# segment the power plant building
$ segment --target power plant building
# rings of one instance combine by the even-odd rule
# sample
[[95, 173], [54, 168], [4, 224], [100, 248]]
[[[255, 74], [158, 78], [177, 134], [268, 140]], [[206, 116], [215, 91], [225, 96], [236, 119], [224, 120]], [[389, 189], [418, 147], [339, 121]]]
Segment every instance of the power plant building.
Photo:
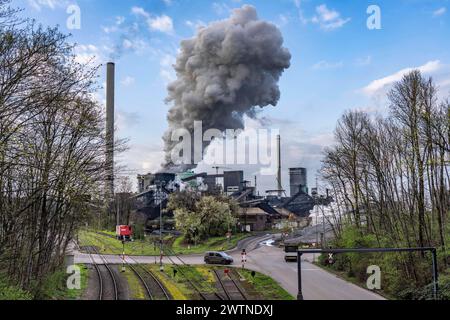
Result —
[[225, 172], [224, 173], [224, 191], [229, 195], [239, 192], [243, 191], [244, 176], [244, 172], [242, 171], [227, 171]]

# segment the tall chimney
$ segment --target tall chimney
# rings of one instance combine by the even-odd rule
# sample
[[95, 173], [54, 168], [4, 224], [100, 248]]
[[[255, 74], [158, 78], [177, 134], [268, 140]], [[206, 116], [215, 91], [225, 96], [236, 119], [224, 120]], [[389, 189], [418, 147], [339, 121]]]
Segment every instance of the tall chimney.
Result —
[[278, 196], [281, 197], [282, 195], [282, 191], [283, 189], [281, 179], [281, 172], [282, 167], [281, 160], [281, 137], [279, 134], [277, 137], [277, 143], [278, 159], [278, 163], [277, 180], [278, 186], [277, 188], [278, 192]]
[[115, 64], [110, 61], [107, 65], [106, 95], [106, 171], [106, 195], [108, 200], [112, 200], [114, 196], [114, 129], [115, 97]]

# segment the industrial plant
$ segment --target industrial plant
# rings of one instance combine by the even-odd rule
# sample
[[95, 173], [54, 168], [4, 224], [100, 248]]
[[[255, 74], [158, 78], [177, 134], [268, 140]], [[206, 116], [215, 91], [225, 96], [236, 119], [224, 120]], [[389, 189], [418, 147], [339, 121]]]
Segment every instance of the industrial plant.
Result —
[[[316, 193], [309, 194], [306, 168], [289, 168], [289, 174], [290, 196], [282, 189], [281, 174], [281, 165], [277, 177], [277, 190], [267, 190], [265, 195], [259, 195], [256, 186], [256, 178], [253, 184], [245, 178], [244, 170], [236, 171], [225, 171], [219, 173], [220, 167], [215, 167], [216, 173], [211, 175], [205, 172], [199, 173], [188, 171], [178, 174], [161, 172], [153, 174], [137, 175], [138, 193], [135, 197], [136, 201], [136, 210], [135, 215], [144, 221], [148, 230], [159, 228], [159, 221], [161, 214], [165, 217], [165, 228], [173, 228], [173, 213], [165, 210], [170, 194], [179, 191], [188, 191], [197, 192], [203, 195], [210, 195], [225, 194], [238, 202], [240, 207], [239, 216], [239, 221], [242, 231], [262, 231], [280, 228], [288, 221], [290, 226], [295, 228], [308, 226], [310, 222], [309, 216], [311, 211], [317, 203]], [[326, 201], [331, 203], [331, 198], [327, 197]]]
[[[148, 233], [157, 230], [175, 230], [174, 213], [166, 209], [169, 197], [173, 192], [186, 191], [196, 192], [202, 195], [225, 195], [235, 200], [239, 205], [239, 225], [242, 231], [248, 232], [270, 230], [285, 227], [287, 222], [292, 229], [310, 225], [310, 212], [318, 202], [317, 193], [313, 188], [311, 195], [308, 185], [307, 169], [302, 167], [294, 168], [289, 168], [289, 197], [283, 186], [281, 174], [282, 170], [281, 136], [277, 136], [277, 156], [278, 164], [274, 190], [267, 190], [264, 195], [260, 195], [256, 186], [256, 176], [253, 184], [245, 179], [245, 171], [229, 171], [224, 167], [214, 167], [216, 174], [210, 174], [205, 172], [197, 173], [190, 169], [179, 173], [174, 173], [169, 166], [158, 173], [150, 173], [137, 176], [138, 193], [134, 195], [126, 195], [132, 198], [132, 219], [141, 222]], [[107, 63], [106, 98], [106, 173], [105, 196], [111, 207], [114, 198], [123, 197], [120, 193], [114, 196], [114, 109], [115, 63]], [[332, 199], [327, 195], [325, 202], [329, 203]], [[110, 208], [110, 212], [119, 210], [116, 208]], [[320, 200], [323, 205], [323, 196]]]

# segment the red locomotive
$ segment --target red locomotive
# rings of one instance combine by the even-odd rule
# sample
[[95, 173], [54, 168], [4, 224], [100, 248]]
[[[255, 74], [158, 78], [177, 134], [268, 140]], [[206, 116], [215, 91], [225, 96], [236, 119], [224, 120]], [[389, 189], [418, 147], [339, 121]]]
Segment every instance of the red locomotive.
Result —
[[120, 226], [116, 226], [116, 235], [118, 239], [118, 240], [125, 241], [132, 241], [132, 228], [131, 226], [123, 225], [118, 225]]

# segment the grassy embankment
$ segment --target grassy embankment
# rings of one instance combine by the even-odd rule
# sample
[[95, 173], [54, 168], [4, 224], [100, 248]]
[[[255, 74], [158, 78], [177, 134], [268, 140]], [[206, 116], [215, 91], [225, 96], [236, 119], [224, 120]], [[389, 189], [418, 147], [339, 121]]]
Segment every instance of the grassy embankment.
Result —
[[14, 300], [32, 300], [32, 295], [28, 292], [21, 290], [21, 289], [14, 286], [9, 285], [4, 279], [0, 279], [0, 300], [5, 300], [9, 301]]
[[48, 277], [44, 283], [41, 289], [39, 294], [38, 299], [49, 300], [79, 300], [87, 287], [88, 283], [88, 269], [82, 264], [77, 265], [80, 271], [80, 278], [81, 284], [80, 289], [68, 289], [67, 284], [67, 278], [72, 275], [67, 273], [64, 269], [58, 271]]
[[[163, 272], [159, 271], [159, 267], [154, 265], [145, 266], [153, 272], [164, 285], [174, 300], [199, 300], [200, 297], [197, 291], [193, 289], [188, 279], [204, 294], [221, 293], [220, 286], [216, 281], [215, 277], [212, 271], [214, 267], [206, 266], [166, 266]], [[253, 279], [251, 271], [245, 270], [232, 269], [235, 277], [246, 279], [240, 283], [250, 299], [275, 300], [293, 300], [294, 298], [282, 288], [271, 278], [257, 272]], [[219, 272], [223, 273], [223, 268], [216, 268]], [[174, 277], [174, 270], [178, 271]]]
[[256, 293], [260, 295], [263, 300], [294, 300], [294, 297], [292, 296], [276, 282], [276, 281], [269, 277], [260, 273], [255, 272], [255, 277], [252, 276], [252, 271], [248, 270], [244, 270], [241, 269], [237, 271], [254, 289]]
[[[368, 266], [375, 265], [380, 267], [381, 273], [381, 290], [375, 291], [379, 294], [390, 300], [428, 300], [433, 299], [431, 264], [431, 255], [428, 253], [423, 256], [416, 252], [409, 255], [402, 253], [370, 253], [360, 254], [356, 253], [335, 255], [335, 261], [333, 265], [327, 265], [325, 261], [328, 255], [321, 255], [317, 265], [348, 281], [367, 289], [367, 280], [369, 276], [367, 273]], [[331, 243], [332, 247], [341, 248], [363, 247], [370, 248], [380, 247], [373, 234], [361, 234], [351, 227], [344, 228], [340, 241], [334, 241]], [[447, 251], [438, 248], [437, 254], [439, 271], [439, 299], [446, 300], [450, 299], [450, 269], [445, 260], [449, 258], [450, 251], [447, 247]], [[406, 277], [401, 269], [405, 266], [405, 261], [413, 261], [417, 273], [422, 278], [422, 284], [413, 282]], [[382, 243], [381, 247], [408, 247], [408, 244], [400, 245], [393, 245], [389, 239], [380, 239]], [[450, 240], [450, 223], [448, 227], [447, 244]]]
[[80, 270], [80, 289], [68, 289], [67, 282], [68, 278], [72, 274], [67, 274], [65, 269], [63, 268], [48, 276], [43, 282], [39, 289], [34, 292], [28, 292], [7, 284], [7, 282], [0, 279], [0, 300], [34, 300], [32, 299], [41, 300], [79, 300], [87, 287], [88, 283], [88, 271], [84, 265], [77, 265]]
[[[82, 230], [79, 234], [79, 245], [83, 247], [84, 246], [95, 246], [99, 249], [102, 254], [108, 254], [117, 255], [122, 254], [123, 250], [123, 246], [121, 242], [114, 238], [114, 234], [108, 235], [102, 231], [102, 234], [96, 233], [97, 232]], [[125, 243], [125, 253], [128, 255], [155, 256], [159, 255], [159, 249], [152, 244], [148, 242], [141, 240], [136, 240], [136, 241]]]
[[[177, 254], [201, 254], [207, 251], [224, 251], [232, 249], [237, 246], [237, 243], [244, 238], [251, 236], [251, 234], [236, 234], [229, 240], [225, 237], [217, 237], [211, 238], [195, 246], [184, 243], [184, 237], [178, 237], [174, 239], [172, 236], [165, 236], [164, 241], [166, 247]], [[102, 231], [98, 232], [84, 230], [79, 232], [79, 242], [80, 246], [96, 246], [100, 250], [102, 254], [122, 254], [122, 243], [114, 238], [114, 233]], [[139, 240], [138, 240], [125, 244], [125, 252], [127, 255], [154, 256], [159, 256], [159, 247], [149, 241]]]
[[135, 300], [143, 300], [147, 299], [145, 289], [142, 285], [140, 281], [140, 280], [129, 266], [125, 266], [125, 272], [121, 274], [126, 278], [129, 287], [130, 299]]
[[195, 246], [191, 244], [191, 245], [185, 243], [184, 237], [180, 237], [176, 238], [172, 245], [172, 249], [175, 253], [180, 254], [196, 254], [203, 253], [207, 251], [225, 251], [230, 250], [236, 247], [239, 241], [245, 239], [253, 234], [245, 234], [241, 233], [232, 236], [230, 240], [225, 237], [214, 237], [200, 243]]

